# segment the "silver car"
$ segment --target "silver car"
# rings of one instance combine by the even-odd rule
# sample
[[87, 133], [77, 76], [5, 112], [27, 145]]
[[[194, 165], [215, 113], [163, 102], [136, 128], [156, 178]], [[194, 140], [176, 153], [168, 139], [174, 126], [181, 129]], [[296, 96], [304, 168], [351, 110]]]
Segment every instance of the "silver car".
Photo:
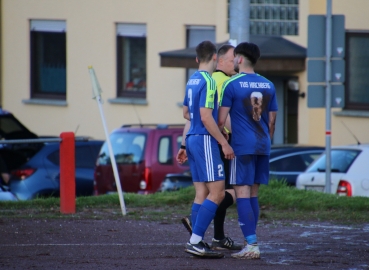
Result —
[[[331, 193], [343, 196], [362, 196], [369, 197], [369, 144], [364, 145], [352, 145], [331, 147]], [[306, 190], [313, 190], [323, 192], [325, 187], [326, 175], [325, 171], [326, 165], [326, 155], [322, 154], [317, 160], [308, 167], [306, 171], [298, 176], [296, 183], [296, 188]]]

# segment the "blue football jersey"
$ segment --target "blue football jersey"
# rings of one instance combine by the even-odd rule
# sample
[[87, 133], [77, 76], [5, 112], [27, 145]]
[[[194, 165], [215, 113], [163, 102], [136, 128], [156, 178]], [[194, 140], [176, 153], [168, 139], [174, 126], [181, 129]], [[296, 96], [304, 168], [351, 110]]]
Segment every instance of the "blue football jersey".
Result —
[[245, 155], [249, 154], [262, 155], [269, 155], [270, 151], [271, 141], [269, 133], [269, 112], [278, 110], [275, 87], [273, 83], [262, 76], [258, 74], [252, 74], [240, 73], [224, 83], [222, 90], [220, 101], [220, 106], [230, 107], [230, 115], [232, 130], [232, 140], [231, 145], [236, 155]]
[[207, 71], [203, 71], [199, 70], [194, 73], [190, 78], [187, 83], [186, 88], [186, 92], [183, 104], [189, 108], [189, 110], [191, 121], [191, 126], [187, 134], [188, 135], [201, 134], [206, 135], [210, 134], [205, 127], [201, 121], [200, 108], [208, 108], [213, 109], [212, 115], [217, 123], [218, 116], [218, 101], [216, 85], [215, 81], [210, 75]]

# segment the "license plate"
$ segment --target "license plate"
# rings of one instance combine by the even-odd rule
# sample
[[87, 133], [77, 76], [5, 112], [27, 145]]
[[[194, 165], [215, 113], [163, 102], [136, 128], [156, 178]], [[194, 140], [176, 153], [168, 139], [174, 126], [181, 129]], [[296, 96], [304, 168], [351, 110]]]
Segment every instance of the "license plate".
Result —
[[320, 186], [307, 186], [306, 185], [305, 190], [311, 190], [315, 191], [322, 192], [324, 191], [324, 187]]

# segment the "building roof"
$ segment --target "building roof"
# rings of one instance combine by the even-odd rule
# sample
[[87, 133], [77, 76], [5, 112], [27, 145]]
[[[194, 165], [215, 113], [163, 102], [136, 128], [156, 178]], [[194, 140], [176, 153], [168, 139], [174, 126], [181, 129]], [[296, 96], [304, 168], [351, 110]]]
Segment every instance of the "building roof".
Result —
[[261, 58], [301, 58], [305, 59], [307, 54], [307, 50], [303, 47], [284, 38], [280, 36], [267, 36], [255, 35], [250, 37], [250, 42], [254, 43], [259, 46], [261, 53]]
[[[296, 44], [280, 36], [258, 35], [250, 35], [250, 42], [254, 43], [259, 46], [261, 53], [261, 57], [258, 62], [256, 70], [269, 72], [280, 71], [289, 71], [293, 72], [305, 70], [306, 48]], [[161, 67], [174, 67], [197, 68], [197, 64], [194, 60], [196, 57], [195, 47], [163, 52], [159, 53], [161, 60]], [[217, 48], [224, 44], [228, 43], [228, 41], [216, 44]]]

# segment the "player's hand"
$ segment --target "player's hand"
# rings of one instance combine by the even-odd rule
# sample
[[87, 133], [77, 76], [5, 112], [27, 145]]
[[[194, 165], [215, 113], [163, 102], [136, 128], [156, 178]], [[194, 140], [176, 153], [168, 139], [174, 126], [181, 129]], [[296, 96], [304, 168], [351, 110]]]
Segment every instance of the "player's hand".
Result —
[[178, 153], [177, 154], [176, 159], [179, 164], [182, 164], [186, 162], [188, 158], [186, 152], [186, 150], [184, 149], [179, 149]]
[[229, 140], [229, 134], [223, 129], [221, 132], [227, 141]]
[[224, 154], [226, 159], [233, 159], [235, 156], [234, 152], [232, 147], [227, 143], [227, 144], [222, 146], [222, 150]]

